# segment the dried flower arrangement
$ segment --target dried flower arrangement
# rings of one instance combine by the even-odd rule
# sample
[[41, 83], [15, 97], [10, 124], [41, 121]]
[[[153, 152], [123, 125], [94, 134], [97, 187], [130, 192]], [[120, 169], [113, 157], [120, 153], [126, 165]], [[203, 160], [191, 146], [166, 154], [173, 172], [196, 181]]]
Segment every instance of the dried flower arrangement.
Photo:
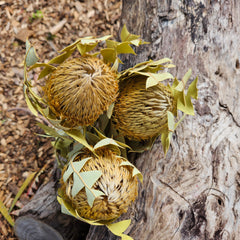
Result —
[[[160, 135], [163, 148], [165, 155], [169, 148], [172, 135], [177, 126], [187, 114], [194, 115], [194, 109], [192, 103], [192, 98], [197, 99], [197, 78], [189, 85], [188, 90], [184, 90], [191, 75], [190, 69], [180, 82], [169, 73], [168, 69], [174, 67], [170, 59], [166, 58], [156, 61], [151, 60], [137, 64], [131, 68], [118, 73], [118, 67], [121, 62], [118, 54], [135, 54], [132, 45], [137, 46], [146, 43], [137, 36], [128, 32], [125, 25], [121, 33], [121, 43], [110, 39], [111, 35], [100, 38], [88, 37], [79, 39], [74, 43], [61, 50], [59, 55], [46, 63], [39, 63], [35, 50], [27, 40], [26, 45], [26, 54], [24, 64], [24, 93], [29, 109], [36, 115], [40, 114], [45, 117], [49, 125], [39, 124], [48, 135], [55, 137], [54, 145], [59, 166], [62, 170], [61, 185], [58, 192], [58, 200], [61, 205], [63, 213], [71, 215], [80, 220], [95, 225], [105, 225], [116, 235], [126, 239], [133, 239], [123, 233], [130, 224], [130, 220], [113, 223], [122, 213], [126, 212], [129, 206], [137, 198], [138, 180], [142, 181], [143, 177], [140, 172], [127, 158], [128, 150], [141, 152], [150, 149], [156, 138]], [[38, 67], [43, 68], [38, 78], [45, 78], [45, 85], [42, 94], [36, 93], [32, 87], [32, 82], [28, 76], [28, 72]], [[106, 43], [106, 48], [102, 47], [99, 53], [93, 51], [99, 43]], [[75, 58], [71, 55], [77, 50], [81, 56]], [[183, 116], [178, 120], [178, 110], [183, 111]], [[166, 86], [162, 81], [168, 81]], [[168, 82], [172, 79], [172, 85]]]

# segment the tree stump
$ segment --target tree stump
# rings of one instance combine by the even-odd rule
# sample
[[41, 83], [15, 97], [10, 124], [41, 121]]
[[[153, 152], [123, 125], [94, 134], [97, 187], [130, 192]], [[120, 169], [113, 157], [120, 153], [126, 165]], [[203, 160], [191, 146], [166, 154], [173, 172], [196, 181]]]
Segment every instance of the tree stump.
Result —
[[[202, 1], [194, 0], [178, 1], [136, 0], [138, 1], [123, 0], [122, 24], [126, 24], [130, 32], [140, 34], [145, 41], [149, 41], [150, 45], [140, 48], [136, 57], [130, 57], [127, 61], [132, 66], [136, 63], [150, 58], [154, 60], [166, 57], [171, 58], [176, 66], [175, 73], [180, 80], [190, 67], [193, 71], [193, 77], [198, 76], [199, 99], [195, 103], [195, 117], [188, 116], [180, 125], [174, 134], [170, 149], [165, 158], [159, 138], [150, 151], [144, 153], [136, 159], [136, 165], [143, 174], [145, 182], [140, 186], [138, 199], [123, 219], [131, 218], [132, 222], [127, 233], [136, 240], [165, 240], [173, 239], [177, 240], [204, 239], [240, 239], [240, 139], [240, 62], [240, 27], [240, 2], [232, 0], [226, 1]], [[118, 239], [102, 227], [91, 227], [87, 239], [96, 240], [111, 240]]]

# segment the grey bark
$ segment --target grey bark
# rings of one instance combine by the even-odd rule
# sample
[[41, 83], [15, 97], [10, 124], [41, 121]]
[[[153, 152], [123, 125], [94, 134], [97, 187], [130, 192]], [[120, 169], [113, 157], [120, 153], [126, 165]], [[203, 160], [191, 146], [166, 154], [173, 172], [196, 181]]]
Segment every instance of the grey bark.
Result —
[[[126, 23], [129, 31], [139, 35], [151, 44], [137, 49], [138, 55], [127, 57], [125, 67], [134, 65], [135, 63], [149, 59], [171, 58], [177, 66], [173, 73], [180, 79], [188, 69], [192, 68], [194, 77], [198, 75], [199, 100], [195, 102], [196, 113], [194, 117], [188, 116], [175, 132], [168, 155], [164, 156], [159, 138], [151, 150], [135, 157], [135, 164], [144, 175], [144, 183], [140, 185], [138, 199], [121, 219], [131, 219], [132, 223], [127, 232], [132, 237], [136, 240], [190, 240], [240, 239], [240, 119], [239, 94], [240, 84], [240, 1], [236, 0], [147, 0], [123, 0], [122, 24]], [[59, 212], [60, 208], [56, 200], [57, 177], [41, 189], [31, 202], [21, 211], [21, 215], [30, 215], [45, 222], [59, 231], [65, 239], [84, 239], [89, 226]], [[104, 227], [91, 227], [87, 237], [88, 240], [110, 240], [117, 239]]]
[[[137, 62], [144, 61], [150, 58], [154, 60], [169, 56], [177, 66], [174, 72], [180, 79], [190, 67], [193, 71], [193, 76], [198, 76], [199, 99], [195, 103], [196, 115], [187, 117], [174, 134], [169, 153], [164, 157], [159, 138], [150, 151], [146, 152], [136, 159], [136, 165], [143, 174], [145, 182], [140, 186], [138, 199], [122, 219], [132, 218], [132, 223], [127, 232], [132, 237], [136, 240], [169, 240], [232, 239], [240, 239], [240, 112], [239, 101], [240, 77], [240, 1], [236, 0], [147, 0], [123, 0], [122, 24], [126, 23], [129, 31], [139, 35], [151, 44], [138, 50], [138, 55], [127, 59], [128, 65], [132, 66]], [[102, 227], [91, 227], [87, 240], [109, 240], [118, 239]]]

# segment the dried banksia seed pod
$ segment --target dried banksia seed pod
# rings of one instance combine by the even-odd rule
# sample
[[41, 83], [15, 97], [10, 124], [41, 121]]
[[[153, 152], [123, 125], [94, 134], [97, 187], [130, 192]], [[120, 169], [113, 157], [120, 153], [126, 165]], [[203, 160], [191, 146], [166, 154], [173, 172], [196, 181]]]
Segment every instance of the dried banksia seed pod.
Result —
[[114, 107], [113, 118], [113, 122], [120, 133], [126, 137], [131, 140], [146, 140], [158, 135], [163, 128], [167, 126], [167, 111], [176, 112], [177, 107], [172, 93], [169, 87], [161, 83], [152, 87], [146, 89], [146, 77], [139, 75], [135, 77], [130, 79], [123, 82], [120, 88], [120, 93], [118, 97]]
[[104, 111], [114, 102], [118, 94], [118, 82], [115, 74], [108, 65], [98, 58], [88, 56], [90, 57], [83, 57], [67, 60], [60, 65], [56, 69], [47, 80], [44, 88], [44, 92], [49, 106], [54, 113], [72, 127], [77, 125], [86, 126], [93, 124]]
[[[74, 160], [74, 162], [91, 157], [91, 159], [86, 162], [84, 166], [79, 172], [93, 171], [97, 170], [103, 173], [93, 186], [93, 189], [102, 191], [105, 195], [99, 196], [94, 200], [92, 208], [88, 203], [85, 189], [80, 190], [75, 197], [71, 197], [71, 191], [73, 184], [73, 179], [72, 175], [65, 183], [61, 178], [61, 189], [64, 193], [63, 197], [66, 201], [70, 202], [73, 207], [78, 213], [80, 217], [92, 220], [111, 220], [119, 217], [122, 213], [126, 212], [129, 206], [136, 198], [138, 186], [137, 176], [132, 176], [132, 169], [128, 166], [121, 166], [121, 163], [125, 161], [113, 152], [107, 148], [101, 148], [96, 151], [97, 157], [90, 151], [84, 148], [84, 152], [79, 154]], [[64, 167], [62, 176], [66, 170]]]

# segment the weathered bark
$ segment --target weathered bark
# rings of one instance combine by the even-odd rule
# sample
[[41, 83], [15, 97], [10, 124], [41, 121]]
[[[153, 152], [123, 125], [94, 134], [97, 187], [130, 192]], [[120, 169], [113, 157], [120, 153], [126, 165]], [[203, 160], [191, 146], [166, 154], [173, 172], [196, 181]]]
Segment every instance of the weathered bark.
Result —
[[[193, 71], [193, 76], [199, 76], [199, 100], [195, 103], [196, 115], [192, 117], [187, 117], [174, 134], [170, 150], [165, 158], [159, 140], [154, 145], [151, 151], [146, 152], [136, 159], [136, 165], [142, 171], [144, 178], [144, 183], [140, 186], [138, 199], [123, 219], [132, 218], [132, 223], [127, 232], [136, 240], [202, 239], [240, 239], [240, 119], [240, 92], [240, 46], [240, 1], [234, 0], [214, 0], [210, 1], [202, 0], [135, 0], [123, 0], [122, 24], [126, 24], [131, 33], [140, 34], [143, 39], [152, 43], [138, 50], [138, 55], [128, 59], [129, 65], [133, 65], [137, 62], [144, 61], [149, 58], [158, 59], [165, 57], [170, 57], [177, 66], [175, 73], [180, 79], [190, 67]], [[103, 227], [91, 227], [87, 240], [103, 240], [118, 239]]]
[[[142, 38], [152, 44], [137, 49], [138, 55], [128, 57], [126, 66], [131, 66], [138, 62], [147, 60], [148, 58], [157, 59], [169, 56], [177, 66], [175, 73], [180, 79], [189, 68], [193, 68], [193, 76], [199, 76], [199, 100], [195, 102], [196, 115], [192, 117], [187, 117], [174, 134], [170, 150], [165, 158], [158, 138], [151, 151], [146, 152], [135, 159], [137, 167], [143, 172], [144, 182], [139, 189], [139, 197], [122, 219], [132, 218], [132, 223], [128, 230], [128, 234], [136, 240], [165, 240], [173, 239], [177, 240], [228, 239], [240, 239], [240, 140], [240, 109], [239, 105], [240, 73], [240, 45], [240, 1], [234, 0], [214, 0], [210, 1], [202, 0], [147, 0], [123, 0], [122, 24], [126, 23], [129, 30], [136, 34], [141, 34]], [[78, 239], [83, 237], [89, 227], [72, 218], [60, 213], [60, 208], [56, 201], [56, 187], [57, 177], [46, 186], [40, 189], [30, 204], [21, 211], [22, 215], [31, 215], [49, 224], [61, 232], [65, 239]], [[92, 240], [109, 240], [117, 239], [104, 227], [91, 227], [87, 239]]]
[[[60, 174], [59, 169], [55, 166], [53, 170], [54, 173], [52, 178], [47, 184], [40, 187], [35, 195], [31, 201], [21, 209], [20, 213], [20, 217], [24, 216], [28, 216], [41, 221], [46, 224], [55, 229], [60, 233], [64, 240], [72, 240], [85, 239], [89, 229], [89, 225], [74, 218], [68, 215], [62, 214], [60, 205], [57, 200], [56, 195], [57, 197], [58, 181]], [[17, 231], [23, 231], [22, 235], [24, 236], [29, 234], [29, 231], [35, 232], [36, 238], [36, 239], [40, 239], [38, 235], [37, 231], [34, 231], [35, 225], [34, 221], [30, 227], [31, 223], [20, 223], [19, 230]], [[29, 224], [28, 228], [22, 228], [27, 224]], [[48, 235], [48, 232], [41, 233], [47, 235]], [[26, 240], [21, 238], [18, 240]], [[15, 230], [17, 227], [15, 225]]]

